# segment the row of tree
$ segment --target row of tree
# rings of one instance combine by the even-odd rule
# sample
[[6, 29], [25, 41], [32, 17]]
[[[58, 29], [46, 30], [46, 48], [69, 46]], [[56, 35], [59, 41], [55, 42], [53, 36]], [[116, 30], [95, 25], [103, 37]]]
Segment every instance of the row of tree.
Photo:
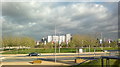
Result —
[[[117, 45], [117, 41], [113, 41], [110, 43], [106, 42], [106, 41], [101, 44], [100, 44], [98, 39], [92, 36], [83, 35], [77, 34], [73, 35], [72, 34], [72, 39], [68, 44], [64, 42], [65, 43], [60, 44], [56, 43], [57, 47], [61, 46], [64, 47], [73, 47], [71, 48], [80, 47], [90, 47], [88, 46], [93, 47], [116, 47]], [[47, 48], [54, 48], [55, 44], [51, 43], [53, 42], [48, 43], [45, 45], [41, 43], [40, 45], [36, 46], [35, 40], [32, 38], [28, 37], [24, 37], [12, 36], [7, 37], [9, 36], [5, 37], [3, 37], [2, 40], [2, 45], [4, 48], [9, 47], [9, 48], [12, 47], [32, 47]]]
[[10, 47], [8, 48], [13, 47], [20, 47], [18, 48], [23, 47], [34, 47], [35, 46], [35, 42], [33, 38], [28, 37], [24, 37], [12, 36], [6, 36], [8, 37], [3, 37], [2, 40], [2, 47], [7, 48], [5, 47]]
[[[72, 35], [72, 39], [68, 44], [64, 42], [65, 43], [60, 44], [56, 43], [57, 47], [61, 46], [64, 47], [73, 47], [71, 48], [80, 47], [90, 47], [88, 46], [93, 47], [117, 47], [117, 41], [113, 41], [110, 43], [107, 41], [103, 41], [101, 44], [99, 39], [92, 36], [85, 35], [75, 34], [76, 35]], [[51, 42], [52, 43], [48, 43], [45, 45], [42, 43], [39, 45], [35, 47], [46, 48], [53, 48], [55, 45]]]
[[75, 34], [77, 35], [73, 35], [72, 40], [69, 44], [69, 46], [74, 47], [90, 47], [88, 46], [95, 47], [116, 47], [117, 45], [117, 41], [111, 41], [111, 43], [110, 43], [107, 41], [102, 41], [102, 43], [100, 43], [100, 37], [99, 39], [92, 36], [83, 35]]

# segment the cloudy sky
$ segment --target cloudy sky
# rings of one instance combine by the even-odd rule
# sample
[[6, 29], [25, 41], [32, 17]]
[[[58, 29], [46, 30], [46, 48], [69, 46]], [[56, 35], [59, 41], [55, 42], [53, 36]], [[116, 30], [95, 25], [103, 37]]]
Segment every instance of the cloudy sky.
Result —
[[46, 36], [48, 35], [52, 35], [54, 34], [55, 24], [57, 33], [64, 34], [68, 33], [75, 34], [97, 34], [99, 35], [102, 31], [103, 37], [109, 38], [113, 38], [113, 39], [117, 37], [118, 23], [118, 4], [115, 2], [3, 2], [2, 5], [2, 32], [3, 36], [9, 35], [24, 36], [30, 36], [36, 39], [36, 40], [40, 40], [41, 38]]

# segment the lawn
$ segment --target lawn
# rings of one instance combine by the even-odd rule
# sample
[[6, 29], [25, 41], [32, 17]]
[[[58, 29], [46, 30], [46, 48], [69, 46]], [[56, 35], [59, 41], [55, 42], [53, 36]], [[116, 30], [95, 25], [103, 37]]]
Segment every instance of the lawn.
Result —
[[[27, 54], [32, 52], [43, 53], [54, 53], [55, 49], [49, 49], [51, 48], [46, 49], [42, 48], [37, 48], [39, 49], [21, 49], [17, 50], [17, 49], [10, 50], [10, 51], [6, 49], [5, 51], [7, 51], [1, 54]], [[61, 48], [60, 52], [63, 53], [76, 53], [78, 50], [75, 48]], [[104, 48], [104, 50], [117, 50], [119, 48], [111, 48], [113, 47], [110, 48], [106, 47], [108, 48]], [[103, 50], [100, 48], [96, 48], [96, 52], [101, 52]], [[83, 51], [88, 52], [89, 52], [89, 48], [83, 48]], [[91, 48], [90, 51], [91, 52], [93, 52], [95, 48]], [[56, 52], [59, 53], [59, 49], [57, 48]]]
[[[23, 49], [17, 50], [13, 50], [2, 53], [3, 54], [27, 54], [32, 52], [43, 53], [54, 53], [55, 51], [55, 49], [44, 49], [40, 48], [42, 49], [27, 49], [21, 50]], [[75, 53], [76, 51], [76, 49], [74, 48], [61, 48], [60, 52], [63, 53]], [[58, 54], [59, 50], [59, 49], [57, 49], [56, 51]]]
[[[90, 52], [94, 52], [94, 50], [98, 52], [102, 52], [100, 51], [107, 50], [118, 50], [118, 47], [112, 48], [114, 47], [105, 47], [103, 48], [97, 47], [93, 48], [90, 48]], [[83, 48], [84, 51], [89, 52], [89, 48]], [[102, 50], [102, 49], [103, 49], [104, 50]]]

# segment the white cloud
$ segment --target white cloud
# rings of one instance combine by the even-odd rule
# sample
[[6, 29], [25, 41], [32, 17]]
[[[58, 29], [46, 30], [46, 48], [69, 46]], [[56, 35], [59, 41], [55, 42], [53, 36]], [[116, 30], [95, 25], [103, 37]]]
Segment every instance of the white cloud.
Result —
[[18, 25], [18, 28], [24, 28], [24, 26], [22, 25]]

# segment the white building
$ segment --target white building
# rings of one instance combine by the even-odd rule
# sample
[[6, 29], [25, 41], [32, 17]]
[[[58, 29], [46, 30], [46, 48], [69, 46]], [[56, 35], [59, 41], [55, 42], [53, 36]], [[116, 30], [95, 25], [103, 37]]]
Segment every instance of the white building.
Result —
[[65, 36], [63, 35], [61, 36], [59, 36], [59, 42], [65, 42]]
[[[66, 43], [70, 42], [72, 36], [70, 35], [72, 34], [68, 34], [64, 35], [61, 35], [57, 36], [59, 35], [54, 36], [56, 35], [50, 36], [52, 35], [48, 36], [47, 37], [47, 42], [56, 42], [60, 44], [63, 42], [67, 42]], [[44, 42], [44, 39], [43, 40]]]
[[47, 42], [52, 42], [52, 38], [53, 40], [52, 36], [48, 36], [47, 38]]
[[59, 40], [59, 36], [52, 36], [52, 41], [54, 42], [58, 42]]
[[72, 34], [66, 34], [65, 39], [66, 37], [66, 42], [70, 42], [72, 36], [70, 35]]

